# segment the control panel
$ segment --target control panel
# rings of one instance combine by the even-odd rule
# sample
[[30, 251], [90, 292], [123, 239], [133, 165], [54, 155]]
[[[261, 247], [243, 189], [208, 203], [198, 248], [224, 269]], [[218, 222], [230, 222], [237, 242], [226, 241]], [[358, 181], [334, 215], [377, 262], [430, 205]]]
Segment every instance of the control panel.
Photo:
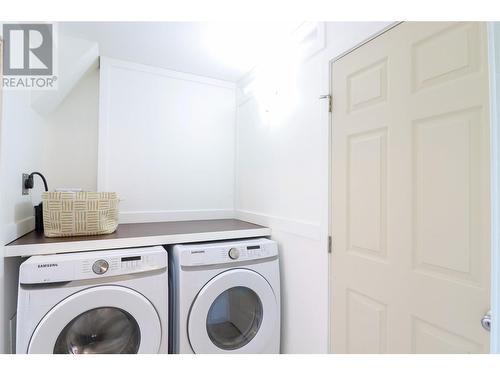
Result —
[[33, 256], [20, 265], [20, 283], [29, 284], [61, 282], [108, 277], [150, 271], [167, 267], [168, 259], [166, 250], [160, 246], [155, 247], [86, 252], [84, 253], [58, 254], [42, 256]]
[[277, 242], [264, 238], [260, 238], [262, 239], [201, 244], [187, 245], [177, 245], [173, 248], [180, 253], [180, 264], [184, 266], [193, 266], [212, 265], [251, 261], [278, 256]]

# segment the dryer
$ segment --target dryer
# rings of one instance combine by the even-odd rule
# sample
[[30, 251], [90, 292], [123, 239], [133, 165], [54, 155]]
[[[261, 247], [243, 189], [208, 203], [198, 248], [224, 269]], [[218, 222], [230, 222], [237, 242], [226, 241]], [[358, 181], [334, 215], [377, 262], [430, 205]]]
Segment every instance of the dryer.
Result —
[[171, 305], [171, 341], [170, 350], [174, 353], [280, 353], [280, 280], [277, 242], [264, 238], [255, 239], [198, 244], [176, 245], [170, 248]]
[[117, 353], [168, 353], [168, 255], [163, 247], [158, 247], [138, 248], [37, 256], [30, 257], [20, 267], [17, 322], [16, 353], [52, 353], [56, 354]]

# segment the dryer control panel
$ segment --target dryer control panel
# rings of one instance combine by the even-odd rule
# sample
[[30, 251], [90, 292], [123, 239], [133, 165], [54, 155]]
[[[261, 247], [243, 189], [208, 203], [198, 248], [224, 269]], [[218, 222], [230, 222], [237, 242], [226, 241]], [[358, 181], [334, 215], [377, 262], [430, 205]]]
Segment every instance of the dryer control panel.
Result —
[[160, 246], [155, 247], [138, 248], [87, 252], [36, 256], [30, 258], [20, 265], [20, 284], [32, 284], [62, 282], [117, 276], [167, 268], [168, 258], [166, 250]]
[[261, 238], [253, 240], [218, 242], [213, 243], [186, 245], [177, 245], [173, 248], [180, 261], [180, 265], [185, 266], [199, 266], [225, 264], [229, 264], [238, 262], [255, 261], [278, 256], [278, 248], [276, 242], [265, 238]]

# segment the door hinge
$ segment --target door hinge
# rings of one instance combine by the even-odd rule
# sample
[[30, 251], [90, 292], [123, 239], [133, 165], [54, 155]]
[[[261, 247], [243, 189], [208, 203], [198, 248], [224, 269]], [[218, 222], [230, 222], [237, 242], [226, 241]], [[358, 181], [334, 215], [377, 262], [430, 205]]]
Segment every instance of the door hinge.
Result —
[[325, 94], [327, 95], [322, 95], [318, 98], [321, 99], [328, 99], [328, 109], [331, 114], [332, 110], [332, 96], [329, 94]]
[[328, 236], [328, 252], [329, 254], [332, 253], [332, 237], [330, 236]]

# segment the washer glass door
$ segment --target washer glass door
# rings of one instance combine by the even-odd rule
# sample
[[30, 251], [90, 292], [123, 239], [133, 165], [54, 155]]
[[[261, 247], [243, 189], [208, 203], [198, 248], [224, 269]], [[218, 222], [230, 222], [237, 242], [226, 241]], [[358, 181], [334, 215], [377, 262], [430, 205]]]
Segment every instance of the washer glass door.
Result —
[[114, 307], [99, 307], [87, 311], [79, 315], [66, 325], [62, 332], [58, 336], [54, 349], [54, 354], [134, 354], [138, 352], [140, 344], [140, 330], [137, 322], [132, 315], [121, 309]]
[[162, 332], [160, 319], [156, 310], [149, 300], [139, 293], [127, 287], [107, 285], [89, 288], [75, 293], [63, 300], [51, 309], [38, 324], [31, 338], [28, 349], [28, 353], [83, 354], [91, 353], [100, 354], [109, 354], [158, 353], [162, 338]]
[[192, 305], [188, 320], [188, 334], [191, 347], [195, 353], [262, 353], [266, 351], [274, 335], [280, 334], [275, 325], [278, 321], [279, 308], [274, 291], [266, 279], [256, 272], [246, 269], [233, 269], [221, 273], [212, 279], [201, 289]]

